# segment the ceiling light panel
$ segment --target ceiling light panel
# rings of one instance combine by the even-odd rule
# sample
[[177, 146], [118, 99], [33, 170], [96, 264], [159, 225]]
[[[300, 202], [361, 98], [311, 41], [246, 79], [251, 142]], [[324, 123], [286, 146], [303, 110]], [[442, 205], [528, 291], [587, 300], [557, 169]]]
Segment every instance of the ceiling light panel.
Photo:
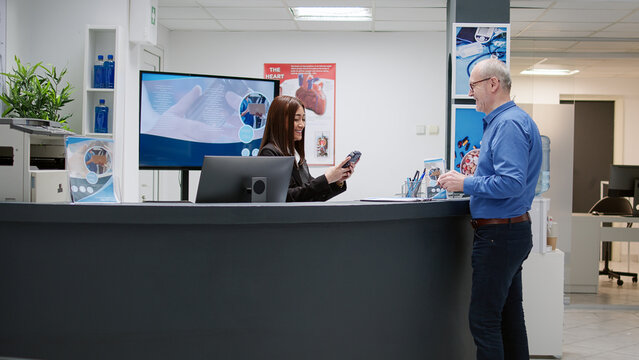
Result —
[[291, 10], [296, 20], [307, 21], [372, 21], [372, 8], [354, 7], [293, 7]]

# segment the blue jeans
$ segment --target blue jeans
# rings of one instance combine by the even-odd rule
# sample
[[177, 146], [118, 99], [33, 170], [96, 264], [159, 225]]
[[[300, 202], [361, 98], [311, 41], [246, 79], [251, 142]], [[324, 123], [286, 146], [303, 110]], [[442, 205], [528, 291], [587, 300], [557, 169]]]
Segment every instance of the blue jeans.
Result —
[[529, 254], [532, 247], [531, 223], [527, 221], [513, 224], [497, 224], [481, 226], [475, 230], [472, 258], [472, 289], [469, 315], [470, 327], [477, 349], [477, 360], [491, 359], [500, 360], [504, 359], [529, 360], [528, 343], [522, 304], [522, 281], [521, 274], [522, 264]]

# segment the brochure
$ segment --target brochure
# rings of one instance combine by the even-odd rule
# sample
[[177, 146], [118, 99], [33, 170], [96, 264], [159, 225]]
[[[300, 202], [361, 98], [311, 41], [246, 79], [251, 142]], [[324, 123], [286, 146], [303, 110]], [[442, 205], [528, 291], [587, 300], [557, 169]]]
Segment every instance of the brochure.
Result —
[[70, 185], [71, 189], [71, 197], [73, 202], [118, 202], [114, 189], [113, 178], [113, 139], [78, 137], [66, 137], [65, 145], [66, 149], [66, 167], [69, 172]]
[[444, 174], [446, 170], [445, 163], [443, 158], [438, 158], [436, 159], [428, 159], [424, 160], [424, 171], [426, 175], [424, 178], [424, 182], [426, 187], [426, 192], [425, 197], [428, 199], [448, 199], [447, 191], [437, 184], [440, 175]]

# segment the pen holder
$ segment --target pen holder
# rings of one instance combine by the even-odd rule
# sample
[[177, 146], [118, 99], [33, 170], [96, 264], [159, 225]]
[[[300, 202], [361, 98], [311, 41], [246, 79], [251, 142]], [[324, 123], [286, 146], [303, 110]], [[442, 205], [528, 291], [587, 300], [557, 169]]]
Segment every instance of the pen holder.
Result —
[[424, 197], [423, 189], [425, 188], [425, 184], [423, 184], [423, 181], [415, 180], [406, 180], [402, 185], [401, 193], [402, 197], [418, 198]]

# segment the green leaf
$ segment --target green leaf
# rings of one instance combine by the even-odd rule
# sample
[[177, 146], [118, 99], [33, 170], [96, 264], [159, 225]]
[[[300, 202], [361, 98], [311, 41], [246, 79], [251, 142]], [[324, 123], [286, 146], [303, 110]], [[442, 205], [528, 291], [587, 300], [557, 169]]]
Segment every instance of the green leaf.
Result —
[[59, 113], [62, 107], [73, 100], [70, 96], [73, 88], [67, 81], [65, 88], [57, 89], [67, 71], [66, 67], [60, 71], [53, 65], [44, 66], [41, 61], [32, 66], [28, 63], [23, 64], [16, 55], [15, 59], [16, 65], [12, 72], [2, 73], [6, 78], [6, 91], [0, 95], [0, 99], [6, 106], [3, 116], [16, 117], [14, 116], [45, 119], [66, 123], [71, 114], [62, 117]]

